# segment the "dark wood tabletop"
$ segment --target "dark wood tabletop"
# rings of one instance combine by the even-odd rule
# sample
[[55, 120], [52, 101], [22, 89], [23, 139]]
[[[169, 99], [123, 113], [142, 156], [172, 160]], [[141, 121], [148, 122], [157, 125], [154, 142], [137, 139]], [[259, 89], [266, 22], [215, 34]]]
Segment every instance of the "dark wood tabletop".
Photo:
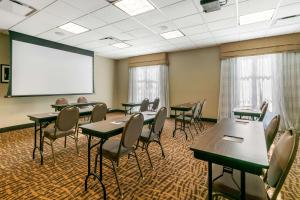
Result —
[[194, 153], [195, 158], [230, 167], [254, 174], [260, 174], [262, 168], [268, 168], [269, 165], [263, 123], [256, 121], [247, 121], [227, 119], [224, 119], [206, 131], [204, 136], [198, 138], [190, 147], [190, 148]]
[[[126, 123], [130, 118], [130, 114], [126, 116], [114, 119], [110, 119], [94, 123], [92, 123], [80, 126], [80, 129], [81, 127], [83, 133], [86, 134], [97, 137], [106, 139], [113, 136], [118, 134], [121, 133]], [[148, 111], [146, 112], [142, 112], [142, 113], [144, 117], [144, 123], [146, 124], [154, 120], [156, 113], [157, 112], [152, 112]]]
[[233, 109], [233, 111], [234, 115], [247, 116], [259, 117], [260, 116], [262, 112], [261, 111], [257, 109], [245, 108], [237, 108]]
[[52, 104], [51, 107], [57, 109], [61, 109], [68, 106], [76, 106], [80, 107], [85, 106], [90, 106], [102, 103], [103, 102], [94, 101], [90, 101], [86, 103], [78, 103], [74, 102], [76, 103], [64, 104]]
[[[126, 103], [122, 103], [122, 106], [131, 107], [140, 106], [141, 104], [141, 103], [127, 102]], [[153, 104], [155, 102], [149, 102], [149, 104]]]
[[181, 104], [169, 107], [172, 109], [170, 110], [184, 111], [188, 111], [192, 109], [192, 107], [196, 104], [194, 103], [183, 103], [185, 104]]

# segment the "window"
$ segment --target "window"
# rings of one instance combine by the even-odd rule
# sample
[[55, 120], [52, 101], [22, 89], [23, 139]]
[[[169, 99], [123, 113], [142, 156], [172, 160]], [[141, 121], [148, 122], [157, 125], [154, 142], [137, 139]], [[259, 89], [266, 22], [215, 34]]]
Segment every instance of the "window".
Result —
[[168, 67], [165, 65], [152, 65], [154, 66], [133, 67], [129, 68], [129, 102], [141, 102], [144, 98], [148, 98], [151, 101], [158, 97], [160, 98], [160, 106], [168, 106], [168, 79]]

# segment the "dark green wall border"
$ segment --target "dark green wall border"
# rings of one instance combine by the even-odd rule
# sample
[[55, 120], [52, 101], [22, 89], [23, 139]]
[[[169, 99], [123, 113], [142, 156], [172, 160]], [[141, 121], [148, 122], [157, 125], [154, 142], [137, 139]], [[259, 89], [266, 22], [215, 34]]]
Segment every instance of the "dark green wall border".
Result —
[[[90, 94], [94, 94], [95, 92], [94, 77], [94, 52], [92, 51], [79, 48], [59, 43], [39, 38], [21, 33], [16, 32], [12, 31], [9, 31], [10, 57], [10, 77], [7, 95], [6, 97], [24, 97], [43, 96], [48, 96], [69, 95], [73, 95]], [[12, 69], [13, 65], [12, 60], [12, 40], [24, 42], [32, 44], [50, 48], [61, 50], [78, 54], [89, 56], [93, 58], [93, 92], [91, 93], [75, 93], [55, 94], [51, 94], [31, 95], [14, 95], [12, 96]]]

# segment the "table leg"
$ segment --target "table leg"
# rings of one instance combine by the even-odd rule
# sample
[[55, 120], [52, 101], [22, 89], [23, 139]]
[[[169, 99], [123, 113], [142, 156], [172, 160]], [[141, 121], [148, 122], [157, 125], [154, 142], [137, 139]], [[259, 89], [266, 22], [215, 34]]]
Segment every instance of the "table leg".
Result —
[[43, 165], [43, 135], [42, 128], [42, 124], [40, 121], [39, 125], [40, 139], [40, 148], [39, 146], [40, 150], [41, 162], [41, 165]]
[[100, 144], [100, 165], [99, 163], [100, 171], [100, 179], [102, 182], [103, 173], [102, 175], [103, 165], [103, 152], [102, 154], [103, 150], [102, 152], [103, 146], [103, 145], [105, 141], [104, 139], [101, 139]]
[[91, 160], [91, 135], [89, 135], [88, 138], [88, 157], [87, 155], [88, 159], [88, 171], [85, 181], [85, 191], [87, 191], [87, 183], [88, 179], [91, 174], [90, 172]]
[[127, 114], [127, 108], [128, 107], [124, 106], [125, 110], [125, 117]]
[[186, 141], [188, 138], [187, 134], [185, 130], [186, 130], [185, 116], [185, 111], [182, 112], [183, 118], [183, 132], [184, 132], [186, 136]]
[[212, 162], [209, 161], [208, 164], [208, 200], [212, 200], [213, 199], [212, 196]]
[[34, 136], [34, 144], [33, 155], [33, 159], [35, 159], [35, 151], [37, 147], [36, 145], [37, 141], [36, 143], [37, 135], [36, 137], [37, 131], [37, 122], [35, 122]]
[[241, 200], [247, 199], [245, 198], [246, 196], [246, 191], [245, 193], [246, 188], [245, 181], [246, 177], [245, 176], [245, 172], [243, 171], [241, 171]]
[[176, 120], [177, 114], [175, 109], [175, 117], [174, 115], [175, 121], [175, 127], [173, 131], [173, 137], [175, 137], [175, 135], [177, 128], [177, 121]]

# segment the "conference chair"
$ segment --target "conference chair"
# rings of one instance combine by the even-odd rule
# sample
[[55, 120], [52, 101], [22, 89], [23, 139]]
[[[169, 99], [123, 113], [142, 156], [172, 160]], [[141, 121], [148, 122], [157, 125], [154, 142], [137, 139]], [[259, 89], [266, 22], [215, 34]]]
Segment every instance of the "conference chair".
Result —
[[262, 112], [259, 118], [258, 117], [258, 121], [263, 121], [264, 118], [268, 108], [268, 103], [265, 103], [265, 104], [262, 109], [261, 112], [262, 110]]
[[153, 167], [150, 155], [148, 149], [150, 144], [152, 143], [156, 143], [160, 146], [162, 155], [165, 159], [165, 156], [161, 142], [161, 136], [166, 118], [167, 116], [167, 108], [165, 107], [161, 107], [163, 108], [160, 108], [155, 117], [155, 119], [152, 125], [150, 130], [148, 129], [143, 129], [143, 130], [139, 138], [139, 140], [142, 144], [142, 146], [141, 146], [143, 150], [145, 149], [147, 155], [152, 169]]
[[200, 103], [200, 108], [199, 108], [197, 117], [195, 118], [195, 122], [197, 125], [200, 131], [200, 132], [205, 128], [204, 123], [202, 119], [203, 115], [203, 110], [206, 104], [207, 100], [205, 98], [201, 104]]
[[152, 111], [157, 111], [160, 101], [160, 99], [158, 98], [156, 98], [153, 103], [151, 110]]
[[68, 105], [69, 104], [67, 99], [63, 98], [60, 98], [56, 100], [55, 104], [58, 105]]
[[201, 103], [199, 102], [197, 102], [192, 111], [192, 116], [190, 116], [182, 115], [182, 114], [177, 117], [176, 118], [175, 120], [182, 123], [180, 123], [181, 128], [183, 128], [184, 130], [185, 126], [186, 126], [191, 134], [192, 138], [193, 137], [190, 127], [193, 126], [194, 126], [196, 132], [198, 135], [198, 132], [196, 124], [196, 118], [198, 115], [198, 114], [200, 107]]
[[[86, 97], [82, 96], [80, 96], [79, 98], [78, 96], [77, 103], [88, 103], [88, 101]], [[81, 109], [88, 108], [88, 106], [77, 106]]]
[[[77, 132], [79, 116], [79, 109], [76, 107], [66, 107], [60, 111], [57, 117], [54, 128], [47, 128], [44, 130], [43, 139], [43, 143], [45, 143], [51, 146], [52, 154], [54, 162], [55, 164], [54, 143], [55, 141], [60, 138], [65, 137], [65, 146], [63, 147], [66, 147], [66, 138], [69, 137], [73, 139], [74, 139], [77, 152], [77, 154], [79, 153], [78, 148], [77, 142], [78, 142]], [[48, 139], [50, 143], [46, 142], [45, 139], [46, 138]]]
[[264, 106], [267, 102], [264, 100], [260, 106], [260, 108], [258, 109], [262, 110]]
[[265, 131], [266, 141], [267, 147], [267, 151], [269, 151], [271, 146], [272, 145], [278, 131], [280, 122], [280, 115], [275, 115], [277, 116], [274, 116], [268, 125]]
[[149, 107], [149, 99], [147, 98], [145, 98], [142, 102], [140, 106], [140, 108], [139, 112], [143, 112], [148, 111]]
[[[288, 130], [280, 137], [278, 142], [275, 146], [273, 153], [270, 160], [270, 164], [265, 177], [263, 179], [259, 176], [252, 174], [246, 173], [246, 199], [265, 200], [276, 200], [294, 161], [297, 152], [299, 140], [299, 135], [296, 131]], [[222, 173], [214, 179], [213, 186], [214, 197], [223, 196], [230, 199], [240, 199], [240, 171], [234, 169], [232, 174], [222, 172], [222, 168], [217, 165], [213, 165], [213, 176]], [[237, 181], [233, 181], [232, 178], [235, 180]]]
[[[120, 158], [127, 155], [131, 155], [135, 157], [136, 159], [137, 165], [140, 172], [141, 177], [143, 177], [139, 162], [137, 155], [135, 151], [138, 145], [138, 140], [143, 128], [144, 118], [142, 114], [141, 113], [137, 113], [133, 115], [132, 115], [125, 125], [122, 135], [120, 140], [108, 139], [103, 145], [102, 151], [102, 155], [107, 159], [111, 161], [112, 167], [109, 167], [113, 170], [121, 197], [123, 198], [123, 196], [118, 177], [117, 172], [117, 167], [119, 163]], [[100, 149], [98, 146], [97, 154], [100, 155]]]

